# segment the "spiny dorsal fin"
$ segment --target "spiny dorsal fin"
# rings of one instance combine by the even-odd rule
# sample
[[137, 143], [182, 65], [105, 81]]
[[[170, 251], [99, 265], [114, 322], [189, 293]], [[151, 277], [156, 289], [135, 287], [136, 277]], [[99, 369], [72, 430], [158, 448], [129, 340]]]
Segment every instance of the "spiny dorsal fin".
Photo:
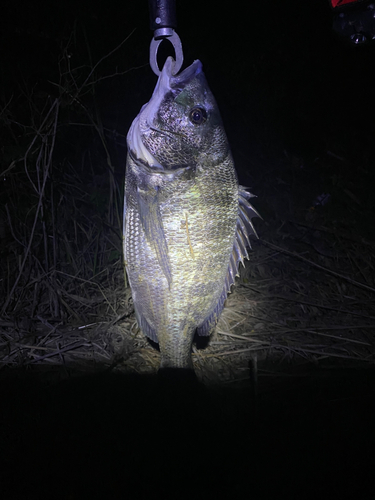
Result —
[[202, 336], [210, 335], [215, 326], [224, 306], [224, 303], [232, 285], [235, 281], [235, 277], [239, 275], [239, 267], [240, 261], [244, 266], [244, 258], [249, 259], [247, 248], [251, 248], [250, 240], [250, 236], [253, 235], [258, 238], [258, 236], [251, 220], [254, 217], [261, 217], [248, 200], [255, 196], [248, 192], [244, 186], [239, 186], [238, 197], [239, 202], [236, 235], [225, 281], [224, 287], [217, 304], [214, 310], [204, 322], [197, 329], [197, 333]]

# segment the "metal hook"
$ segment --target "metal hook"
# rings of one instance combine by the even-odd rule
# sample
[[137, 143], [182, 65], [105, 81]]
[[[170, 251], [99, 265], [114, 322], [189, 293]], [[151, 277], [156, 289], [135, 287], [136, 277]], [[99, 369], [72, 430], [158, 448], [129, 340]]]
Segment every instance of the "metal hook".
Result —
[[175, 63], [171, 74], [175, 75], [179, 72], [182, 66], [183, 62], [183, 53], [181, 40], [177, 34], [172, 28], [167, 31], [171, 34], [164, 34], [160, 33], [158, 38], [156, 39], [157, 34], [155, 31], [155, 36], [152, 40], [150, 46], [150, 65], [154, 73], [158, 76], [162, 73], [161, 72], [158, 66], [157, 58], [157, 54], [160, 43], [164, 40], [168, 40], [173, 46], [175, 53]]

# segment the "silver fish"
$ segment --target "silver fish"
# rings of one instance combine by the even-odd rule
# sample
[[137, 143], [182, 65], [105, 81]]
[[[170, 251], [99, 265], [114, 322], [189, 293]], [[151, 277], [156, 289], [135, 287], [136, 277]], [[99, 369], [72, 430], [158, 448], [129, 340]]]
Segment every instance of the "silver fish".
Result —
[[239, 185], [231, 153], [218, 108], [203, 73], [201, 62], [197, 60], [176, 77], [172, 73], [174, 61], [170, 56], [166, 61], [150, 101], [144, 105], [132, 124], [127, 137], [128, 151], [125, 187], [124, 220], [124, 257], [138, 324], [144, 334], [160, 345], [161, 368], [192, 368], [191, 350], [194, 334], [209, 335], [213, 331], [224, 306], [224, 302], [238, 272], [239, 263], [248, 258], [249, 236], [256, 233], [250, 218], [259, 215], [248, 200], [253, 196]]

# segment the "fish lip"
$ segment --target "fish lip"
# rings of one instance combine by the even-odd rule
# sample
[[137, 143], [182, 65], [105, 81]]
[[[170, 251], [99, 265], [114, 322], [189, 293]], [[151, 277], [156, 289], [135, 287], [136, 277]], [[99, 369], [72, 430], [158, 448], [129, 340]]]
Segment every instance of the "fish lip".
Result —
[[[145, 105], [145, 110], [151, 103], [160, 103], [166, 94], [171, 91], [180, 93], [190, 80], [202, 72], [202, 64], [200, 60], [196, 60], [188, 67], [183, 70], [180, 74], [176, 75], [172, 74], [175, 62], [173, 58], [170, 55], [166, 60], [156, 85], [151, 99], [147, 105]], [[154, 113], [150, 113], [150, 118], [153, 118]]]
[[157, 90], [159, 86], [170, 87], [168, 88], [178, 87], [186, 84], [193, 78], [202, 72], [202, 64], [200, 60], [194, 60], [194, 62], [180, 73], [176, 75], [173, 75], [173, 71], [175, 63], [175, 61], [170, 55], [166, 60], [164, 64], [163, 68], [159, 77], [155, 91]]
[[200, 60], [196, 60], [188, 67], [183, 70], [180, 74], [176, 75], [172, 75], [171, 72], [172, 67], [171, 60], [174, 66], [174, 60], [169, 56], [163, 68], [163, 71], [165, 67], [168, 72], [170, 82], [170, 86], [174, 89], [178, 89], [184, 86], [192, 79], [202, 72], [202, 64]]
[[194, 60], [194, 62], [180, 73], [176, 75], [173, 75], [173, 71], [175, 63], [175, 61], [170, 55], [165, 62], [154, 91], [154, 94], [160, 86], [169, 88], [171, 87], [185, 85], [193, 78], [202, 72], [202, 64], [200, 60]]

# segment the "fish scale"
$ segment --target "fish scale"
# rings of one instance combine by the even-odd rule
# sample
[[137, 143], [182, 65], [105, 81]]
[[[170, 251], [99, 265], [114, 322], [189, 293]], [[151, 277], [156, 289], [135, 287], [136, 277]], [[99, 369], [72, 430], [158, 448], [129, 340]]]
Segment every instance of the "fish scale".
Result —
[[[248, 201], [251, 195], [239, 187], [231, 154], [217, 106], [204, 77], [200, 62], [196, 61], [177, 77], [171, 74], [171, 58], [167, 59], [151, 100], [134, 120], [128, 135], [128, 152], [125, 193], [124, 238], [124, 252], [126, 268], [132, 292], [137, 320], [142, 332], [160, 345], [161, 368], [192, 368], [191, 347], [194, 334], [209, 335], [215, 326], [222, 310], [225, 298], [238, 272], [238, 264], [247, 256], [248, 236], [255, 232], [250, 219], [257, 214]], [[190, 122], [194, 110], [194, 118], [204, 117], [201, 123]]]

